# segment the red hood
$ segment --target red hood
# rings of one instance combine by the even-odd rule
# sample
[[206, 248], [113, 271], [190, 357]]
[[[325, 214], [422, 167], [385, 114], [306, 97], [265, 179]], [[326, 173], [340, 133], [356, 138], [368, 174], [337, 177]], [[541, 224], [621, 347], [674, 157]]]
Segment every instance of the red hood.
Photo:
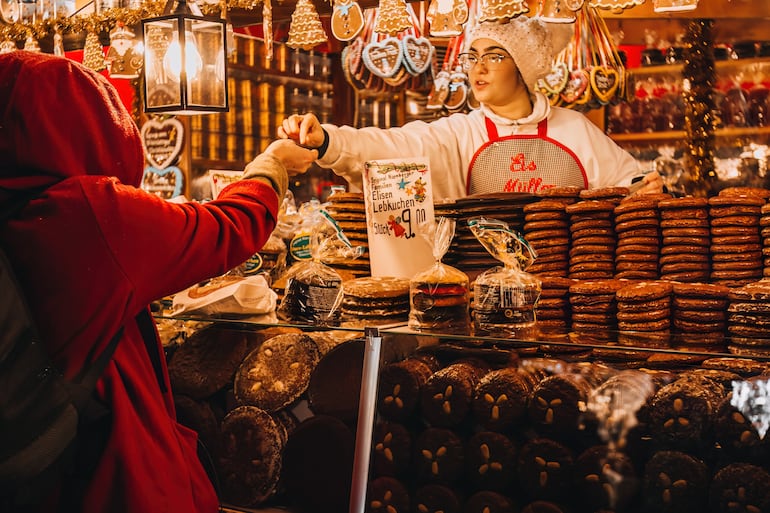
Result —
[[113, 86], [102, 76], [67, 58], [23, 51], [0, 55], [0, 187], [20, 189], [57, 182], [65, 178], [82, 175], [99, 175], [110, 169], [123, 184], [139, 186], [144, 162], [139, 132]]

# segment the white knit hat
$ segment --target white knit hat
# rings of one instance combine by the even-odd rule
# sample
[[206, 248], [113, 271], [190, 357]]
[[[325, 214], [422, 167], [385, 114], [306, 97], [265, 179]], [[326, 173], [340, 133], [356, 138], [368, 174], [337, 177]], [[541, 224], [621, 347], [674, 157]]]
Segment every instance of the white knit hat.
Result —
[[482, 22], [472, 29], [470, 35], [467, 39], [469, 49], [475, 40], [485, 38], [494, 40], [502, 46], [513, 58], [529, 91], [534, 91], [537, 80], [551, 71], [553, 58], [567, 45], [574, 32], [574, 24], [554, 23], [548, 23], [535, 16], [521, 15], [505, 23], [493, 21]]

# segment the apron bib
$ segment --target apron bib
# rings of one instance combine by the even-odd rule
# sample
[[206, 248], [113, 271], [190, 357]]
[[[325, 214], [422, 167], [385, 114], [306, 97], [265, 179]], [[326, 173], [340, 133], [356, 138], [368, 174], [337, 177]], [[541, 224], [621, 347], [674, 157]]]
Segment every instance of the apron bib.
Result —
[[538, 133], [534, 135], [513, 135], [499, 138], [496, 126], [489, 118], [485, 118], [489, 141], [479, 148], [470, 161], [466, 185], [467, 194], [507, 192], [521, 192], [534, 193], [551, 187], [572, 186], [587, 188], [587, 178], [584, 168], [574, 153], [564, 145], [547, 137], [547, 123], [545, 119], [538, 123]]

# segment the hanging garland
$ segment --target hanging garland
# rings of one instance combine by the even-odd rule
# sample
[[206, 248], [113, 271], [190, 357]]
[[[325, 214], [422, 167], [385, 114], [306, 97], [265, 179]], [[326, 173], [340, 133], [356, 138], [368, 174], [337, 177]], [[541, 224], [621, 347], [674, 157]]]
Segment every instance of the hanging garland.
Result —
[[[162, 0], [149, 0], [143, 2], [140, 9], [119, 8], [107, 9], [99, 13], [43, 19], [30, 24], [18, 22], [9, 24], [0, 24], [0, 40], [23, 41], [30, 35], [37, 39], [43, 39], [54, 34], [58, 30], [62, 34], [72, 33], [77, 34], [89, 32], [108, 33], [120, 22], [128, 26], [138, 25], [143, 18], [154, 17], [162, 14], [166, 2]], [[261, 0], [227, 0], [228, 9], [236, 8], [251, 10], [261, 5]], [[221, 4], [200, 3], [199, 7], [205, 16], [221, 16]]]
[[716, 80], [714, 58], [712, 47], [712, 32], [713, 20], [694, 20], [689, 23], [685, 37], [683, 78], [684, 82], [685, 126], [687, 137], [687, 153], [689, 160], [689, 179], [686, 185], [687, 193], [698, 196], [709, 196], [717, 177], [714, 163], [715, 147], [715, 130], [716, 122], [714, 116], [715, 107], [712, 93]]

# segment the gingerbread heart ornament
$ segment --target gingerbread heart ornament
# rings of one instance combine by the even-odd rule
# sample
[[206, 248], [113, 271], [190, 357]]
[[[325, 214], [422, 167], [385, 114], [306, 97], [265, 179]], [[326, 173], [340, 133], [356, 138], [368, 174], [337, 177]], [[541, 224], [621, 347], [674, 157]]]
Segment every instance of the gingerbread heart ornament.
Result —
[[155, 167], [147, 167], [144, 172], [141, 185], [141, 188], [164, 199], [170, 199], [182, 194], [184, 179], [182, 171], [176, 166], [170, 166], [163, 169], [159, 169]]
[[334, 37], [341, 41], [349, 41], [356, 37], [362, 30], [365, 24], [361, 7], [356, 0], [335, 0], [334, 5], [333, 12], [331, 16], [331, 29]]
[[381, 78], [392, 78], [398, 71], [402, 64], [403, 57], [401, 45], [400, 41], [396, 38], [392, 37], [388, 37], [383, 40], [378, 42], [370, 42], [363, 48], [362, 57], [366, 66], [372, 73]]
[[181, 122], [175, 118], [169, 118], [164, 120], [151, 119], [144, 123], [141, 130], [141, 138], [146, 158], [151, 165], [158, 169], [163, 169], [175, 163], [181, 152], [183, 141], [183, 126]]
[[422, 37], [416, 37], [407, 33], [401, 40], [403, 48], [403, 54], [404, 64], [411, 74], [415, 75], [419, 75], [425, 72], [431, 65], [434, 48], [430, 41], [426, 38]]
[[551, 71], [546, 76], [541, 79], [543, 87], [547, 93], [557, 95], [562, 92], [567, 84], [569, 77], [569, 71], [566, 64], [563, 62], [554, 64]]
[[595, 66], [591, 69], [590, 76], [590, 82], [592, 89], [599, 101], [603, 104], [609, 104], [616, 92], [620, 83], [620, 78], [617, 70], [606, 66]]
[[578, 70], [574, 70], [569, 74], [569, 78], [563, 90], [560, 94], [562, 98], [567, 104], [578, 103], [584, 95], [590, 83], [590, 79], [589, 74], [584, 70], [580, 69]]

